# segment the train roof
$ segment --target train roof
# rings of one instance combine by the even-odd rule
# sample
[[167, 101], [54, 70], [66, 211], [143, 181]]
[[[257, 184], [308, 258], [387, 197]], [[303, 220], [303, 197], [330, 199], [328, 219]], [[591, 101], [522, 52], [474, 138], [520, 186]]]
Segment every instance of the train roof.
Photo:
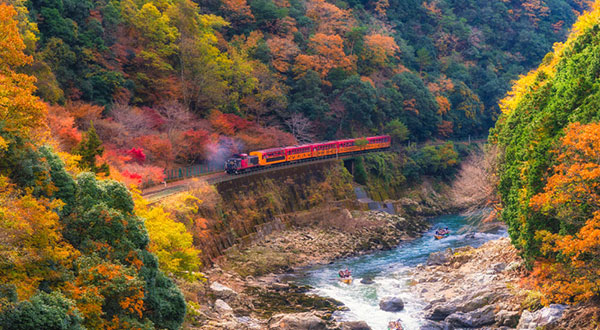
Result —
[[389, 135], [379, 135], [381, 136], [376, 136], [366, 137], [367, 139], [380, 138], [386, 138], [391, 136]]
[[281, 151], [285, 149], [287, 147], [275, 147], [277, 148], [272, 148], [260, 150], [254, 151], [255, 152], [261, 152], [265, 153], [266, 152]]
[[325, 141], [313, 143], [312, 145], [320, 145], [327, 144], [336, 143], [340, 141], [341, 140], [334, 140], [332, 141]]
[[381, 136], [376, 136], [362, 137], [345, 139], [328, 141], [324, 141], [307, 144], [298, 145], [290, 146], [278, 147], [260, 150], [254, 151], [255, 152], [270, 152], [279, 151], [292, 148], [296, 148], [309, 147], [317, 145], [329, 144], [333, 143], [344, 142], [354, 141], [358, 139], [371, 139], [376, 138], [391, 137], [388, 135], [379, 135]]
[[284, 147], [285, 149], [298, 148], [310, 147], [314, 145], [315, 144], [305, 144], [301, 145], [297, 145]]

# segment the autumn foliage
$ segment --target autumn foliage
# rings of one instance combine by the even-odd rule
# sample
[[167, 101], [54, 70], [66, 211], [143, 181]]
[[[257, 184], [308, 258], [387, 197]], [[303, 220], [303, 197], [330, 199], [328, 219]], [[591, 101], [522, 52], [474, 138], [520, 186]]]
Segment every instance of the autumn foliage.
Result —
[[[76, 121], [99, 115], [98, 107], [86, 105], [77, 108], [82, 112], [70, 111], [69, 107], [56, 109], [50, 127], [58, 136], [47, 136], [46, 107], [33, 93], [35, 78], [15, 72], [32, 59], [24, 54], [25, 45], [20, 36], [14, 8], [3, 3], [0, 7], [1, 42], [0, 62], [0, 226], [0, 327], [5, 329], [24, 328], [46, 329], [56, 327], [72, 329], [88, 328], [92, 329], [153, 328], [178, 329], [183, 321], [185, 306], [182, 295], [173, 282], [158, 269], [155, 257], [148, 250], [149, 239], [142, 220], [135, 215], [131, 195], [123, 184], [110, 180], [99, 181], [93, 173], [82, 173], [73, 178], [79, 170], [97, 170], [96, 161], [103, 156], [103, 146], [90, 122], [87, 131], [78, 143], [80, 137], [73, 125], [85, 125]], [[61, 154], [69, 163], [68, 168], [52, 147], [41, 143], [52, 139], [66, 147], [76, 145], [74, 149], [79, 155]]]
[[598, 261], [600, 251], [600, 124], [592, 123], [585, 125], [573, 122], [566, 130], [566, 135], [562, 138], [560, 148], [556, 150], [558, 155], [552, 176], [548, 178], [544, 191], [531, 198], [531, 206], [544, 214], [561, 221], [562, 227], [558, 233], [552, 233], [546, 230], [538, 231], [537, 235], [543, 242], [542, 248], [548, 258], [538, 262], [532, 276], [545, 295], [546, 302], [561, 301], [572, 302], [582, 301], [600, 293], [600, 279], [597, 272], [600, 266]]
[[323, 80], [332, 68], [341, 68], [347, 70], [351, 70], [355, 63], [355, 56], [345, 54], [343, 48], [343, 39], [338, 35], [329, 35], [321, 33], [318, 33], [311, 37], [309, 44], [314, 51], [316, 55], [309, 55], [301, 54], [296, 57], [296, 63], [295, 70], [300, 73], [305, 72], [309, 70], [313, 70], [319, 73]]
[[[573, 303], [583, 301], [598, 295], [600, 284], [598, 274], [600, 226], [599, 182], [600, 176], [600, 131], [597, 102], [599, 91], [594, 87], [595, 75], [589, 73], [599, 71], [596, 56], [600, 41], [597, 34], [600, 27], [600, 8], [597, 1], [590, 11], [583, 14], [573, 26], [573, 30], [566, 42], [554, 45], [554, 51], [546, 56], [539, 67], [519, 79], [501, 103], [502, 113], [489, 139], [502, 149], [499, 155], [498, 190], [501, 201], [500, 218], [507, 223], [513, 244], [518, 247], [527, 262], [533, 269], [530, 280], [543, 294], [543, 303]], [[531, 1], [532, 6], [539, 2]]]
[[[34, 95], [36, 78], [17, 72], [18, 68], [31, 63], [32, 57], [24, 54], [25, 44], [20, 36], [16, 18], [17, 12], [13, 7], [5, 3], [0, 3], [0, 30], [2, 34], [0, 38], [0, 87], [0, 100], [0, 119], [2, 123], [2, 130], [17, 137], [26, 138], [34, 137], [38, 140], [44, 136], [39, 136], [45, 129], [46, 106]], [[4, 137], [0, 136], [0, 152], [6, 149], [11, 142]]]
[[193, 244], [192, 235], [187, 230], [184, 224], [177, 221], [174, 215], [167, 211], [160, 205], [151, 206], [140, 196], [138, 192], [134, 191], [135, 209], [136, 214], [144, 219], [144, 222], [151, 240], [149, 250], [157, 255], [161, 269], [164, 271], [189, 280], [193, 280], [199, 278], [199, 268], [201, 265], [199, 258], [201, 251], [195, 248]]
[[388, 59], [398, 55], [400, 50], [393, 37], [379, 34], [373, 34], [365, 37], [365, 42], [366, 50], [362, 56], [366, 60], [370, 61], [371, 65], [377, 67], [381, 67], [385, 65]]

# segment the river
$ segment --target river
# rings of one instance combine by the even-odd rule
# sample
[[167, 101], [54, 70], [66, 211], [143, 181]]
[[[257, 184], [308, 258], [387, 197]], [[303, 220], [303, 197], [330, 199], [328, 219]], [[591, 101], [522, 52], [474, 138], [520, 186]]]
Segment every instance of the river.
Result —
[[[319, 295], [333, 298], [342, 302], [348, 307], [350, 311], [336, 313], [337, 318], [347, 321], [362, 320], [366, 322], [375, 330], [386, 330], [389, 321], [400, 319], [405, 330], [418, 330], [424, 322], [422, 310], [425, 306], [424, 302], [420, 301], [416, 293], [411, 292], [411, 269], [417, 265], [425, 263], [430, 253], [468, 245], [476, 247], [490, 240], [506, 236], [506, 231], [500, 229], [490, 233], [464, 233], [472, 231], [471, 226], [473, 219], [458, 215], [447, 215], [431, 219], [432, 229], [421, 237], [412, 241], [401, 244], [394, 249], [342, 260], [326, 265], [318, 266], [296, 275], [292, 281], [300, 284], [309, 285], [314, 288], [312, 292]], [[396, 313], [381, 311], [378, 306], [379, 300], [387, 296], [398, 296], [402, 298], [405, 304], [404, 310]], [[352, 271], [354, 279], [353, 283], [349, 285], [340, 282], [337, 276], [338, 270], [347, 268]], [[448, 227], [452, 234], [447, 238], [440, 240], [435, 240], [433, 236], [435, 228]], [[363, 278], [372, 278], [375, 283], [366, 285], [359, 282]]]

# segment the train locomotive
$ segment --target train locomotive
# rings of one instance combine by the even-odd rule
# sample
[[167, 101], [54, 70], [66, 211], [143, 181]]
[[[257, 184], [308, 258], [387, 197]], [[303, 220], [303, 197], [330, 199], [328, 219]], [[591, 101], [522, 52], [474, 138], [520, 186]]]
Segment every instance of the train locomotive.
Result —
[[391, 146], [391, 137], [387, 135], [370, 137], [340, 140], [293, 146], [274, 148], [250, 152], [249, 154], [235, 154], [225, 162], [225, 171], [229, 174], [240, 174], [258, 170], [274, 166], [278, 166], [335, 157], [374, 151], [385, 150]]

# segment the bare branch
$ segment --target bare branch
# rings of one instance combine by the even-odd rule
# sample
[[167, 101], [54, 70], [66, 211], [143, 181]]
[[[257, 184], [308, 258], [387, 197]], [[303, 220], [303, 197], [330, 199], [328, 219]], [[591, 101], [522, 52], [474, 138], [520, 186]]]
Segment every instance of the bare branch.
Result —
[[300, 143], [312, 142], [315, 138], [314, 134], [312, 133], [313, 129], [312, 124], [309, 119], [300, 113], [293, 113], [290, 118], [285, 121], [286, 126], [289, 128], [292, 134]]

